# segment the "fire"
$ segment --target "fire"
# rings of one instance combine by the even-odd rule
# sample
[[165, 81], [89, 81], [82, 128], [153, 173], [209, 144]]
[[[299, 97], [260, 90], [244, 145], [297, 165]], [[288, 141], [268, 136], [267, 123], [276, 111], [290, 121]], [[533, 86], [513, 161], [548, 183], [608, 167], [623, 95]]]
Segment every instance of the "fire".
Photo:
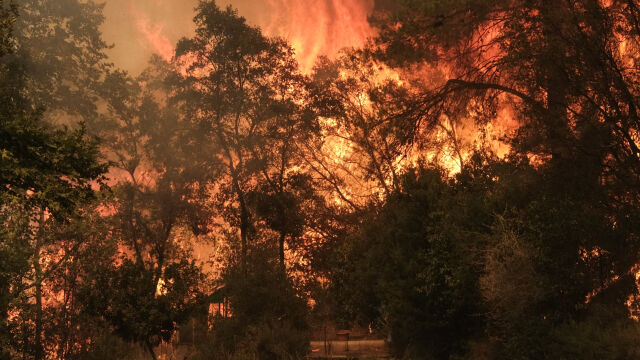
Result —
[[[281, 37], [289, 41], [295, 51], [297, 59], [303, 72], [310, 73], [318, 57], [323, 55], [334, 59], [344, 47], [361, 47], [366, 43], [367, 39], [376, 35], [374, 28], [368, 23], [368, 18], [374, 11], [374, 0], [265, 0], [258, 2], [238, 0], [220, 2], [221, 6], [228, 4], [238, 9], [239, 15], [247, 17], [247, 23], [260, 27], [267, 36]], [[498, 139], [501, 134], [518, 127], [514, 122], [514, 115], [509, 106], [504, 106], [495, 121], [480, 129], [470, 120], [449, 129], [443, 127], [438, 135], [442, 147], [426, 157], [444, 166], [451, 175], [459, 172], [476, 144], [480, 142], [479, 136], [485, 135], [491, 144], [491, 149], [502, 158], [510, 149]], [[167, 61], [171, 61], [174, 54], [174, 45], [170, 39], [174, 38], [160, 22], [154, 21], [149, 7], [137, 7], [133, 0], [127, 0], [126, 8], [147, 48], [154, 51]], [[416, 82], [440, 83], [454, 76], [446, 65], [442, 64], [436, 69], [429, 68], [405, 70], [393, 69], [380, 64], [372, 75], [373, 82], [377, 84], [390, 80], [401, 86], [405, 84]], [[355, 151], [348, 144], [328, 138], [323, 150], [329, 153], [337, 162], [334, 167], [345, 166], [344, 161]], [[411, 166], [419, 156], [410, 154], [395, 161], [399, 171], [405, 166]], [[192, 59], [184, 58], [174, 64], [183, 75]], [[487, 61], [496, 54], [493, 48], [477, 61]], [[167, 4], [161, 0], [147, 0], [148, 5], [154, 1], [157, 8], [166, 8]], [[364, 94], [358, 100], [368, 107], [368, 100]], [[486, 41], [491, 42], [495, 34], [494, 30]], [[453, 145], [446, 145], [451, 141], [455, 141]], [[190, 32], [185, 28], [183, 34]]]
[[373, 13], [374, 5], [374, 0], [368, 0], [266, 0], [268, 8], [267, 13], [271, 15], [258, 21], [258, 25], [264, 30], [267, 35], [283, 37], [289, 41], [296, 52], [298, 60], [303, 71], [310, 72], [318, 56], [334, 57], [342, 49], [346, 47], [361, 47], [367, 39], [376, 34], [366, 18]]
[[[238, 9], [240, 15], [246, 17], [249, 24], [260, 27], [267, 36], [281, 37], [289, 41], [295, 51], [302, 70], [307, 73], [311, 71], [318, 56], [335, 57], [341, 49], [348, 47], [362, 47], [368, 38], [375, 35], [375, 31], [368, 21], [368, 17], [373, 13], [375, 0], [264, 0], [260, 2], [231, 0], [219, 2], [221, 6], [227, 3]], [[168, 61], [173, 57], [175, 45], [171, 39], [175, 39], [173, 28], [169, 31], [161, 22], [155, 21], [148, 11], [152, 8], [136, 6], [146, 4], [159, 9], [169, 9], [166, 2], [161, 0], [149, 0], [142, 2], [127, 0], [124, 7], [134, 22], [143, 46], [153, 51]], [[172, 24], [184, 30], [178, 32], [185, 36], [190, 36], [192, 29], [188, 29], [185, 24]]]

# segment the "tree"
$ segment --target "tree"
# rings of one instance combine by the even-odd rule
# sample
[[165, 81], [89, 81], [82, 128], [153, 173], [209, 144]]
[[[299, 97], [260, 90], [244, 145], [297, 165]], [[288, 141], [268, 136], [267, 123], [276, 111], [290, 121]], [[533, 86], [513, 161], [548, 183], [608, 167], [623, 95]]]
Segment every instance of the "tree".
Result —
[[[23, 87], [17, 87], [15, 74], [9, 65], [3, 65], [0, 73], [3, 105], [0, 109], [2, 124], [0, 131], [2, 159], [0, 163], [2, 190], [0, 197], [3, 227], [1, 240], [2, 246], [2, 281], [0, 326], [6, 335], [8, 304], [33, 289], [35, 302], [33, 353], [34, 358], [42, 359], [44, 355], [42, 327], [43, 323], [42, 284], [60, 262], [53, 262], [49, 268], [42, 264], [41, 253], [48, 245], [43, 233], [46, 217], [50, 216], [49, 222], [60, 224], [69, 221], [77, 209], [95, 196], [91, 185], [102, 179], [107, 166], [100, 161], [96, 141], [86, 135], [84, 127], [74, 130], [63, 128], [51, 128], [43, 122], [41, 111], [35, 111], [25, 106], [28, 102], [24, 96]], [[2, 32], [3, 46], [1, 54], [4, 61], [11, 57], [12, 64], [16, 63], [14, 48], [16, 42], [11, 33], [17, 11], [13, 6], [9, 11], [1, 4], [2, 12]]]
[[465, 203], [455, 204], [465, 197], [456, 195], [455, 187], [445, 181], [438, 170], [417, 170], [402, 175], [398, 190], [392, 193], [378, 214], [370, 219], [341, 246], [332, 280], [333, 292], [339, 301], [340, 308], [345, 309], [344, 319], [374, 326], [390, 336], [393, 353], [402, 358], [425, 358], [448, 359], [452, 356], [464, 354], [469, 340], [477, 337], [482, 328], [482, 300], [477, 284], [480, 264], [473, 261], [482, 239], [467, 217], [478, 215], [465, 213]]
[[109, 66], [105, 51], [110, 46], [102, 39], [100, 27], [105, 19], [101, 12], [105, 4], [98, 4], [93, 1], [63, 0], [22, 0], [17, 3], [16, 9], [20, 15], [15, 21], [15, 53], [5, 61], [11, 70], [7, 79], [11, 83], [20, 85], [24, 92], [28, 93], [30, 105], [33, 109], [43, 108], [46, 121], [71, 125], [83, 120], [92, 129], [93, 122], [97, 117], [97, 106], [99, 99], [98, 88]]
[[169, 341], [179, 326], [204, 309], [206, 285], [202, 269], [193, 258], [191, 243], [196, 235], [208, 233], [208, 220], [211, 216], [207, 206], [207, 185], [210, 174], [190, 161], [189, 145], [181, 143], [179, 115], [170, 101], [168, 83], [175, 74], [169, 65], [157, 57], [152, 59], [151, 65], [137, 80], [120, 71], [107, 73], [101, 93], [108, 102], [108, 112], [96, 127], [109, 142], [104, 152], [114, 160], [113, 197], [107, 217], [111, 222], [115, 251], [103, 255], [111, 260], [98, 267], [89, 267], [87, 276], [80, 291], [88, 312], [104, 319], [123, 340], [143, 344], [155, 359], [154, 347], [162, 341]]
[[[307, 192], [303, 172], [295, 169], [300, 157], [298, 146], [313, 129], [312, 118], [306, 115], [301, 106], [304, 78], [298, 74], [297, 65], [293, 58], [292, 49], [281, 40], [265, 38], [258, 29], [251, 27], [230, 7], [222, 11], [213, 1], [202, 1], [196, 10], [196, 37], [181, 40], [176, 55], [187, 68], [182, 96], [184, 113], [190, 124], [189, 141], [194, 141], [206, 157], [199, 160], [209, 169], [213, 163], [219, 165], [219, 179], [216, 183], [219, 204], [229, 224], [239, 230], [241, 262], [246, 263], [250, 240], [256, 236], [257, 216], [262, 216], [270, 230], [276, 232], [280, 249], [279, 256], [284, 267], [284, 242], [299, 235], [301, 224], [294, 193]], [[252, 212], [251, 196], [256, 203], [258, 214]], [[266, 216], [271, 210], [276, 212]]]
[[[638, 199], [627, 194], [635, 193], [639, 183], [637, 140], [638, 122], [635, 115], [638, 101], [636, 58], [637, 26], [638, 7], [635, 1], [584, 1], [580, 2], [512, 1], [485, 2], [464, 0], [452, 2], [405, 1], [391, 17], [382, 18], [378, 55], [394, 64], [425, 60], [437, 62], [450, 70], [450, 77], [438, 88], [425, 92], [408, 115], [436, 117], [463, 97], [483, 106], [477, 109], [489, 115], [497, 108], [512, 107], [520, 123], [518, 131], [509, 138], [511, 152], [504, 162], [513, 172], [500, 177], [499, 188], [509, 189], [507, 224], [517, 223], [515, 237], [519, 243], [509, 256], [524, 256], [531, 262], [532, 276], [542, 283], [542, 293], [513, 321], [503, 319], [493, 324], [502, 330], [499, 336], [507, 354], [534, 358], [548, 355], [550, 330], [574, 320], [576, 327], [603, 304], [624, 323], [624, 313], [629, 297], [636, 298], [635, 271], [638, 262], [637, 237]], [[492, 275], [511, 260], [507, 257], [502, 264], [487, 262]], [[506, 245], [496, 242], [489, 249], [496, 251]], [[532, 284], [531, 293], [536, 295], [539, 287]], [[519, 185], [524, 173], [527, 186]]]
[[277, 251], [276, 244], [271, 243], [271, 248], [261, 252], [252, 252], [246, 268], [241, 268], [241, 263], [237, 262], [226, 268], [222, 278], [221, 294], [229, 301], [232, 317], [217, 316], [214, 320], [214, 327], [210, 331], [208, 339], [200, 344], [195, 359], [224, 358], [230, 359], [241, 358], [252, 358], [264, 360], [295, 359], [303, 357], [308, 354], [309, 340], [309, 329], [307, 321], [308, 309], [306, 296], [297, 288], [295, 283], [281, 268], [280, 264], [273, 255], [273, 250]]
[[403, 128], [396, 118], [397, 114], [404, 113], [404, 100], [408, 95], [408, 89], [400, 84], [400, 79], [386, 78], [378, 73], [382, 66], [362, 53], [354, 52], [343, 54], [334, 61], [324, 58], [316, 64], [310, 100], [310, 104], [321, 119], [327, 119], [321, 124], [322, 130], [314, 147], [309, 149], [312, 168], [334, 187], [335, 196], [355, 210], [361, 209], [368, 202], [375, 202], [386, 197], [398, 187], [398, 172], [406, 162], [409, 151], [408, 141], [403, 136], [413, 133], [408, 129]]

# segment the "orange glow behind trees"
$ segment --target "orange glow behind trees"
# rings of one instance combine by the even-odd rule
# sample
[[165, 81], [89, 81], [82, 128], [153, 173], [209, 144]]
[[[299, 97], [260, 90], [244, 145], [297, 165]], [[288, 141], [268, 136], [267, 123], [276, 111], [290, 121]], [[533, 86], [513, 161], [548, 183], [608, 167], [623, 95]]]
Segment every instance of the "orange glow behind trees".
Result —
[[[42, 97], [47, 111], [85, 118], [88, 133], [101, 139], [87, 148], [102, 161], [99, 173], [77, 180], [82, 189], [56, 217], [61, 200], [47, 196], [76, 185], [76, 173], [88, 167], [66, 141], [52, 143], [74, 155], [52, 164], [74, 164], [73, 175], [35, 167], [33, 182], [20, 182], [26, 171], [11, 163], [5, 168], [17, 172], [0, 197], [0, 247], [0, 283], [0, 359], [6, 343], [26, 359], [86, 357], [114, 340], [145, 347], [154, 360], [160, 343], [174, 343], [178, 330], [192, 328], [192, 350], [209, 359], [286, 345], [284, 352], [254, 358], [303, 358], [316, 330], [331, 324], [369, 326], [376, 336], [387, 337], [393, 358], [476, 358], [476, 351], [491, 350], [486, 359], [527, 358], [627, 359], [639, 356], [574, 355], [618, 347], [640, 353], [640, 195], [640, 0], [592, 0], [550, 3], [544, 0], [182, 0], [109, 0], [105, 7], [88, 0], [22, 0], [28, 10], [15, 48], [35, 51], [5, 72], [0, 62], [0, 81], [37, 60], [48, 76], [22, 73], [35, 90], [25, 89], [25, 112]], [[211, 303], [231, 306], [233, 316], [205, 317]], [[18, 124], [24, 121], [7, 99], [0, 108]], [[117, 45], [112, 53], [99, 28], [106, 17], [105, 28]], [[3, 12], [0, 4], [0, 58], [3, 46]], [[37, 188], [51, 179], [62, 182], [61, 186]], [[30, 144], [27, 138], [14, 137], [5, 143]], [[627, 332], [634, 346], [615, 338]], [[74, 26], [76, 19], [87, 19], [88, 25]], [[76, 103], [86, 96], [86, 109]]]
[[[374, 36], [375, 32], [367, 20], [374, 10], [373, 0], [322, 0], [318, 1], [300, 0], [265, 0], [256, 4], [252, 2], [246, 4], [242, 1], [230, 1], [230, 5], [238, 8], [241, 16], [246, 16], [249, 23], [259, 26], [266, 35], [285, 38], [296, 51], [296, 57], [303, 71], [310, 72], [318, 56], [334, 57], [344, 47], [361, 47], [369, 37]], [[173, 35], [168, 33], [169, 26], [167, 20], [159, 20], [150, 14], [147, 8], [138, 5], [138, 1], [129, 0], [123, 5], [127, 15], [134, 23], [139, 42], [147, 49], [159, 55], [168, 62], [173, 56], [174, 52]], [[162, 8], [167, 6], [162, 0], [154, 0], [153, 8]], [[260, 14], [244, 13], [250, 8], [260, 8]], [[186, 36], [192, 29], [184, 27], [181, 32]], [[191, 9], [196, 3], [192, 1], [183, 6]]]
[[297, 57], [303, 71], [310, 71], [318, 57], [323, 55], [333, 57], [344, 47], [359, 47], [365, 44], [368, 37], [374, 36], [375, 32], [366, 19], [371, 15], [374, 5], [372, 0], [323, 0], [315, 1], [293, 0], [267, 0], [270, 17], [257, 24], [270, 36], [280, 36], [288, 40], [296, 52]]

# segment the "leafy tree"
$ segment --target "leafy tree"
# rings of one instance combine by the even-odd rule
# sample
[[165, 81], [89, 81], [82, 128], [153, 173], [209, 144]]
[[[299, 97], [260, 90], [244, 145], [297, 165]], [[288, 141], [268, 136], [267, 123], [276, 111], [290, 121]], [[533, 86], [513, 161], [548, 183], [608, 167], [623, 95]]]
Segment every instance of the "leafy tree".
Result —
[[[52, 128], [43, 122], [41, 111], [35, 111], [24, 105], [28, 103], [24, 89], [16, 79], [10, 64], [17, 62], [15, 50], [16, 41], [11, 32], [16, 18], [16, 6], [8, 10], [0, 3], [2, 10], [3, 65], [0, 74], [3, 103], [0, 112], [2, 123], [0, 130], [2, 159], [0, 165], [3, 190], [0, 196], [3, 227], [1, 241], [2, 259], [1, 325], [6, 335], [7, 315], [10, 302], [33, 291], [35, 302], [33, 341], [30, 345], [34, 357], [40, 359], [44, 357], [43, 328], [42, 284], [60, 263], [54, 262], [48, 267], [42, 264], [41, 254], [50, 244], [43, 234], [45, 222], [60, 224], [69, 221], [79, 207], [91, 200], [95, 196], [91, 185], [102, 179], [107, 166], [100, 162], [96, 141], [86, 135], [84, 127], [74, 130], [63, 128]], [[25, 311], [24, 307], [16, 311]]]
[[279, 256], [284, 266], [285, 241], [299, 236], [304, 225], [300, 213], [300, 199], [294, 199], [310, 189], [302, 169], [294, 169], [300, 160], [299, 143], [303, 142], [314, 127], [301, 105], [304, 88], [304, 79], [298, 72], [291, 48], [281, 40], [263, 37], [259, 29], [250, 26], [230, 7], [222, 11], [213, 1], [201, 1], [195, 19], [197, 29], [195, 37], [179, 42], [177, 53], [180, 62], [186, 65], [186, 73], [182, 95], [185, 115], [190, 123], [189, 141], [196, 142], [202, 153], [210, 155], [201, 159], [205, 168], [211, 168], [211, 164], [218, 164], [220, 177], [216, 184], [219, 204], [226, 221], [239, 231], [241, 262], [245, 263], [250, 245], [249, 240], [257, 234], [256, 226], [259, 217], [267, 224], [267, 229], [276, 233], [280, 247]]
[[471, 225], [466, 223], [466, 217], [472, 215], [464, 213], [464, 205], [453, 205], [457, 199], [453, 188], [443, 180], [441, 173], [435, 170], [423, 170], [404, 174], [399, 189], [390, 196], [378, 214], [365, 224], [339, 252], [339, 265], [334, 273], [334, 292], [347, 311], [346, 318], [374, 325], [390, 335], [392, 347], [397, 356], [408, 358], [429, 358], [448, 359], [452, 355], [464, 353], [468, 341], [482, 329], [482, 300], [477, 285], [479, 266], [472, 261], [480, 242], [478, 235], [473, 236]]
[[[100, 203], [95, 200], [91, 202], [83, 202], [64, 222], [58, 221], [38, 208], [23, 208], [19, 210], [13, 206], [13, 212], [7, 212], [9, 221], [7, 224], [14, 234], [14, 242], [20, 230], [22, 243], [17, 243], [16, 250], [26, 251], [26, 258], [31, 264], [22, 270], [12, 284], [13, 299], [11, 303], [11, 317], [9, 322], [13, 349], [27, 358], [42, 356], [49, 358], [71, 358], [87, 351], [91, 346], [91, 337], [97, 334], [102, 325], [86, 314], [81, 312], [82, 307], [77, 296], [79, 285], [86, 274], [81, 268], [88, 263], [95, 263], [106, 258], [108, 245], [103, 243], [107, 230], [97, 212]], [[22, 229], [15, 218], [22, 218]]]
[[104, 152], [114, 160], [114, 198], [109, 210], [116, 252], [104, 254], [110, 260], [99, 267], [90, 267], [81, 292], [87, 312], [102, 317], [123, 340], [144, 344], [155, 359], [154, 347], [162, 341], [170, 340], [179, 325], [202, 310], [204, 301], [204, 278], [201, 268], [194, 262], [190, 243], [196, 234], [207, 233], [207, 223], [202, 221], [210, 216], [206, 205], [207, 189], [199, 184], [206, 184], [208, 174], [189, 161], [189, 146], [182, 147], [177, 129], [180, 124], [175, 109], [169, 101], [167, 83], [174, 74], [170, 66], [158, 58], [153, 58], [150, 67], [137, 80], [120, 71], [108, 73], [101, 90], [102, 96], [108, 100], [108, 112], [96, 125], [102, 135], [110, 141]]
[[304, 357], [308, 353], [309, 339], [309, 330], [307, 322], [308, 309], [306, 299], [296, 288], [292, 280], [282, 271], [279, 263], [274, 261], [273, 250], [278, 251], [272, 242], [271, 250], [261, 253], [253, 252], [247, 268], [241, 268], [237, 262], [225, 270], [222, 280], [223, 286], [219, 291], [229, 301], [231, 317], [215, 317], [214, 326], [207, 341], [200, 343], [195, 359], [207, 359], [212, 357], [224, 359], [241, 359], [250, 358], [267, 360], [284, 359], [296, 359]]
[[361, 209], [367, 202], [386, 197], [398, 187], [398, 170], [402, 168], [408, 154], [408, 141], [404, 138], [405, 134], [413, 134], [409, 129], [404, 129], [395, 117], [404, 112], [404, 99], [408, 94], [408, 89], [399, 84], [399, 80], [388, 79], [378, 73], [381, 66], [364, 54], [354, 51], [342, 55], [334, 61], [324, 58], [317, 63], [313, 80], [310, 102], [318, 116], [326, 120], [321, 124], [322, 130], [315, 145], [310, 150], [310, 158], [313, 169], [326, 181], [334, 187], [335, 196], [355, 210]]
[[[437, 117], [464, 97], [481, 106], [478, 110], [492, 117], [500, 107], [512, 107], [520, 123], [520, 129], [509, 138], [511, 154], [503, 164], [512, 169], [510, 173], [501, 173], [496, 186], [501, 189], [507, 211], [506, 226], [496, 226], [500, 233], [489, 244], [489, 253], [503, 255], [486, 261], [485, 294], [491, 303], [494, 318], [488, 330], [497, 337], [507, 355], [528, 358], [548, 357], [554, 330], [570, 323], [577, 328], [588, 325], [587, 318], [601, 306], [609, 308], [605, 313], [618, 314], [616, 320], [624, 323], [628, 299], [637, 296], [634, 265], [638, 263], [637, 234], [638, 198], [629, 195], [638, 187], [638, 156], [636, 108], [637, 92], [636, 52], [621, 44], [637, 44], [638, 31], [633, 19], [639, 14], [635, 1], [598, 2], [497, 1], [492, 3], [465, 0], [449, 2], [405, 1], [388, 17], [382, 17], [378, 54], [394, 65], [426, 60], [447, 66], [451, 75], [441, 86], [424, 92], [407, 118]], [[518, 287], [509, 289], [513, 281], [529, 281], [526, 295], [518, 296]], [[508, 299], [518, 299], [520, 311], [505, 307]], [[571, 348], [562, 346], [554, 350], [571, 352]], [[527, 265], [513, 269], [514, 261]]]
[[97, 116], [98, 88], [109, 65], [105, 51], [109, 47], [102, 38], [100, 28], [104, 20], [102, 12], [104, 5], [91, 1], [67, 0], [22, 0], [16, 3], [16, 9], [20, 15], [15, 22], [15, 53], [5, 61], [11, 70], [7, 82], [14, 84], [19, 84], [23, 92], [28, 94], [30, 105], [34, 108], [45, 108], [44, 116], [47, 121], [71, 125], [83, 120], [91, 127]]

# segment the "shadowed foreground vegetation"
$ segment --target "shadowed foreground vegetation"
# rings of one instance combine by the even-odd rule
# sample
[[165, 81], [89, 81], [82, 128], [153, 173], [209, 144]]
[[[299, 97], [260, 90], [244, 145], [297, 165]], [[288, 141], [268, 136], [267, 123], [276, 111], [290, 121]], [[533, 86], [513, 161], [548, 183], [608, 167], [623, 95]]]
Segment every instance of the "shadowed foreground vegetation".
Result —
[[191, 359], [301, 359], [318, 353], [328, 335], [335, 343], [336, 329], [367, 329], [359, 340], [384, 345], [377, 350], [399, 359], [639, 359], [640, 161], [640, 3], [635, 0], [449, 0], [378, 1], [371, 22], [379, 31], [364, 49], [345, 49], [336, 59], [320, 58], [311, 74], [300, 72], [290, 45], [251, 26], [232, 9], [204, 0], [195, 8], [195, 34], [180, 41], [170, 62], [154, 56], [142, 74], [130, 74], [110, 64], [100, 32], [103, 5], [87, 0], [0, 0], [0, 315], [0, 359], [105, 359], [168, 358], [169, 352]]

